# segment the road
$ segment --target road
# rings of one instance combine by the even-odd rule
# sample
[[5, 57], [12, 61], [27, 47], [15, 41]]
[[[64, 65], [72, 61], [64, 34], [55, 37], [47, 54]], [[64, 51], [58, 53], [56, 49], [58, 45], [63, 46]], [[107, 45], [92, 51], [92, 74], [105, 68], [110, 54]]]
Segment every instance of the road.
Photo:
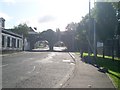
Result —
[[1, 69], [2, 67], [2, 87], [5, 88], [51, 88], [62, 85], [62, 81], [64, 81], [64, 80], [67, 76], [74, 68], [75, 64], [72, 62], [74, 62], [68, 53], [58, 52], [23, 52], [19, 53], [13, 54], [3, 56], [2, 59], [2, 66], [0, 66]]
[[[64, 51], [68, 48], [66, 47], [53, 47], [53, 50], [56, 51]], [[45, 51], [49, 50], [49, 47], [44, 47], [46, 48], [40, 48], [34, 49], [32, 50], [39, 51]]]

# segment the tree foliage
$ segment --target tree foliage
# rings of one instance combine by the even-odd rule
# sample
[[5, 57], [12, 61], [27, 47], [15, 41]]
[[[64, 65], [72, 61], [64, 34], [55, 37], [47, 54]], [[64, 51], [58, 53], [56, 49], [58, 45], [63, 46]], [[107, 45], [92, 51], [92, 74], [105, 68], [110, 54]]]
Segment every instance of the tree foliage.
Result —
[[120, 1], [118, 2], [112, 2], [112, 4], [114, 8], [115, 10], [116, 8], [116, 12], [120, 7], [120, 4], [119, 6]]
[[88, 40], [87, 42], [88, 35], [88, 31], [89, 23], [88, 13], [85, 17], [82, 17], [82, 19], [79, 23], [77, 28], [77, 32], [76, 37], [79, 48], [82, 49], [84, 48], [84, 51], [87, 46], [87, 44]]
[[[108, 39], [113, 39], [117, 23], [116, 13], [116, 9], [114, 8], [112, 3], [104, 2], [99, 2], [95, 4], [95, 7], [90, 10], [90, 16], [89, 18], [89, 14], [86, 14], [79, 23], [77, 29], [77, 33], [76, 38], [78, 42], [79, 46], [79, 48], [84, 48], [85, 45], [87, 47], [89, 41], [91, 42], [91, 46], [94, 44], [92, 44], [93, 42], [93, 36], [94, 28], [94, 24], [93, 20], [95, 19], [96, 23], [96, 30], [97, 34], [96, 32], [97, 35], [96, 35], [98, 39], [96, 39], [103, 42]], [[90, 36], [87, 35], [89, 35], [88, 33], [90, 32]], [[90, 28], [89, 26], [90, 24]]]
[[53, 50], [53, 45], [55, 41], [55, 32], [51, 29], [47, 29], [47, 30], [40, 33], [41, 38], [43, 38], [43, 39], [48, 41], [49, 43], [50, 50]]
[[28, 33], [28, 31], [31, 29], [26, 25], [28, 24], [23, 23], [25, 24], [20, 24], [17, 26], [16, 26], [12, 29], [11, 30], [11, 31], [24, 36], [25, 37], [27, 37]]
[[67, 32], [68, 31], [72, 30], [76, 30], [76, 27], [79, 25], [76, 23], [73, 22], [69, 23], [66, 27]]
[[103, 42], [108, 39], [112, 39], [114, 36], [115, 31], [117, 23], [116, 12], [116, 11], [113, 7], [111, 3], [105, 2], [98, 2], [100, 3], [96, 3], [96, 8], [95, 6], [96, 10], [96, 22], [97, 20], [96, 26], [97, 24], [96, 28], [97, 32], [97, 37], [98, 35], [99, 40], [103, 41]]

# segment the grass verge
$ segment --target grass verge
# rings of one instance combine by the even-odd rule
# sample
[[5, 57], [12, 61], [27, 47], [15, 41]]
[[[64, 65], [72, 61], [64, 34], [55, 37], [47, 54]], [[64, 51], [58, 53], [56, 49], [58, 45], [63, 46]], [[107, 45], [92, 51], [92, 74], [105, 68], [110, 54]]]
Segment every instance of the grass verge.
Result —
[[[99, 67], [103, 67], [107, 69], [108, 70], [108, 74], [112, 80], [114, 84], [118, 89], [119, 90], [120, 90], [120, 59], [116, 58], [115, 58], [113, 61], [111, 56], [105, 56], [105, 58], [102, 58], [102, 55], [97, 55], [97, 58], [95, 59], [93, 54], [90, 55], [91, 60], [93, 60], [93, 62], [97, 62], [96, 63]], [[83, 53], [83, 57], [87, 57], [88, 55], [88, 53]]]

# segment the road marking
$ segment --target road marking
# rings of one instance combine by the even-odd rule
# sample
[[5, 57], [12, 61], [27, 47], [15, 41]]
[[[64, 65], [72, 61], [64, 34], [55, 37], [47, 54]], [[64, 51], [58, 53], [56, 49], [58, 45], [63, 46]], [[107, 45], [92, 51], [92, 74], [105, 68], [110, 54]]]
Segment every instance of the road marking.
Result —
[[63, 62], [71, 62], [71, 60], [63, 60]]
[[33, 58], [27, 58], [30, 59], [35, 59]]
[[35, 59], [33, 58], [28, 58], [28, 59], [21, 62], [22, 63]]
[[1, 67], [7, 66], [9, 64], [5, 64], [5, 65], [0, 66]]
[[76, 65], [74, 63], [70, 63], [72, 65]]
[[92, 88], [92, 85], [88, 85], [89, 88]]
[[34, 61], [36, 62], [45, 63], [52, 63], [54, 61], [50, 60], [51, 58], [52, 60], [53, 56], [57, 55], [54, 53], [49, 53], [51, 54], [47, 54], [49, 55], [45, 58], [41, 60], [36, 61], [38, 60]]
[[35, 69], [37, 67], [34, 66], [32, 71], [31, 71], [27, 73], [32, 73]]
[[49, 54], [48, 53], [48, 57], [52, 57], [56, 55], [54, 52]]

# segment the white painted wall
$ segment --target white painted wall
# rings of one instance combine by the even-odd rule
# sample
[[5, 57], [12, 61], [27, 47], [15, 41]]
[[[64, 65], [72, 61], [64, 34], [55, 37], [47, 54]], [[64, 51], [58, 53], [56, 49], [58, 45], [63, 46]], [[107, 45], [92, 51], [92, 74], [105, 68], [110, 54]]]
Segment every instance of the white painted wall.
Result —
[[[5, 44], [4, 47], [2, 47], [2, 50], [22, 50], [23, 46], [23, 42], [22, 38], [19, 38], [8, 34], [2, 33], [1, 35], [1, 39], [3, 34], [5, 37], [4, 42], [5, 40]], [[16, 44], [18, 39], [20, 40], [19, 44], [19, 48], [15, 47], [14, 49], [12, 46], [12, 38], [15, 38], [16, 40]], [[7, 37], [10, 37], [10, 47], [7, 47]], [[0, 41], [2, 42], [2, 40]], [[2, 43], [0, 44], [2, 45]], [[17, 44], [16, 45], [17, 47]]]
[[24, 41], [24, 50], [30, 50], [30, 44], [27, 40], [27, 38], [25, 38]]

